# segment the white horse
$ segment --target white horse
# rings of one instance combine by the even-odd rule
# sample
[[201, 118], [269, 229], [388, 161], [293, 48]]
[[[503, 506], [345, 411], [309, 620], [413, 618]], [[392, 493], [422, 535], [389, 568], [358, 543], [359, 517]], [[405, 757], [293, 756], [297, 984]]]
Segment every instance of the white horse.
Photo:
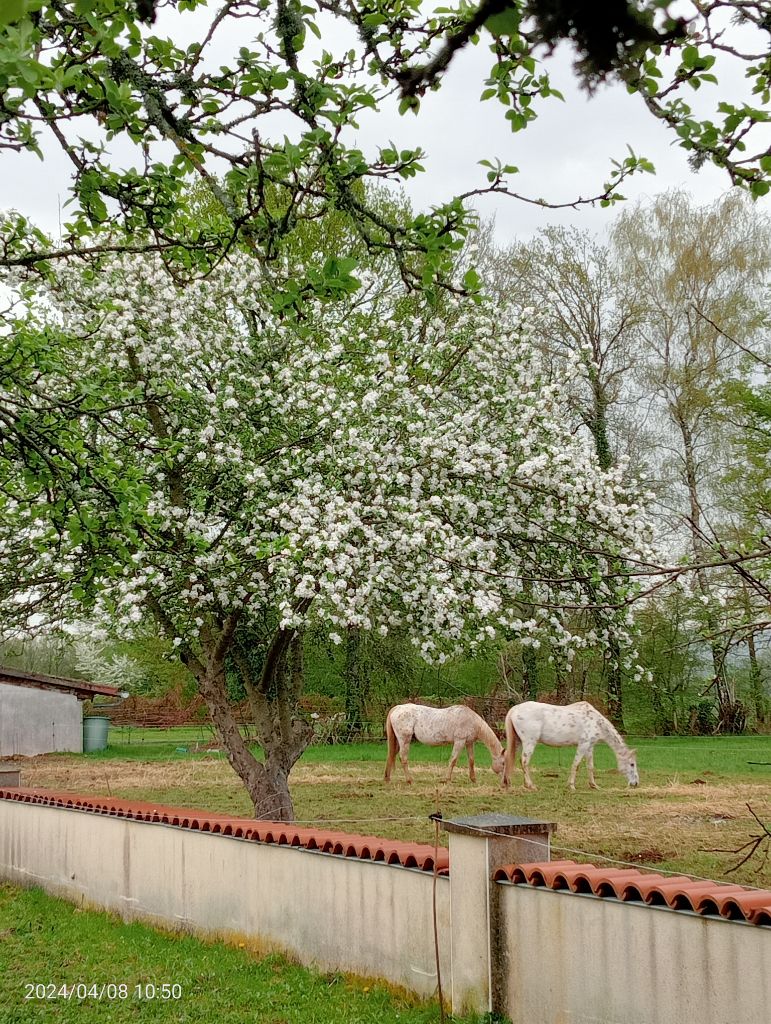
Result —
[[468, 707], [460, 705], [443, 708], [436, 708], [408, 703], [393, 707], [386, 717], [386, 731], [388, 742], [388, 755], [385, 772], [385, 781], [389, 782], [398, 751], [407, 782], [413, 782], [408, 769], [409, 750], [412, 739], [433, 746], [452, 743], [453, 747], [446, 781], [450, 781], [454, 767], [463, 748], [468, 751], [469, 773], [472, 782], [476, 781], [474, 761], [474, 744], [478, 739], [491, 751], [493, 770], [498, 774], [503, 773], [504, 763], [503, 748], [492, 729], [478, 714]]
[[574, 791], [577, 769], [582, 759], [586, 759], [590, 788], [598, 788], [594, 779], [593, 748], [599, 742], [605, 742], [615, 753], [619, 772], [625, 776], [630, 786], [638, 786], [639, 780], [635, 750], [629, 749], [621, 736], [611, 723], [588, 702], [582, 701], [565, 706], [530, 701], [514, 706], [508, 711], [505, 722], [507, 747], [502, 785], [508, 787], [514, 766], [518, 738], [522, 745], [521, 760], [527, 789], [535, 790], [529, 771], [529, 763], [537, 743], [541, 742], [551, 746], [578, 746], [569, 777], [569, 788]]

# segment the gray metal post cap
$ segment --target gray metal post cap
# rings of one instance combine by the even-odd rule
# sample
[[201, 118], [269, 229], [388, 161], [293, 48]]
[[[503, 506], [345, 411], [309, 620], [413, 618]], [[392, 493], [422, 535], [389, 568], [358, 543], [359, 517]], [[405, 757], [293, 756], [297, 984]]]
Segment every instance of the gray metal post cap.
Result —
[[444, 830], [449, 833], [483, 836], [492, 834], [504, 836], [541, 835], [546, 834], [550, 835], [557, 829], [555, 823], [498, 813], [487, 813], [478, 815], [448, 819], [441, 819], [441, 824]]

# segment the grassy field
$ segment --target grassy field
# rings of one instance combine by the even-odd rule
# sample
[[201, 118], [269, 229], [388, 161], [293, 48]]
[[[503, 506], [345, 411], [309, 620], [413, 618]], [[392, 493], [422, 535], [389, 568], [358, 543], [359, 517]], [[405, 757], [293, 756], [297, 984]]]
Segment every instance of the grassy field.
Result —
[[[641, 771], [711, 771], [729, 774], [744, 774], [764, 776], [771, 782], [771, 735], [751, 735], [727, 737], [667, 737], [655, 739], [627, 737], [629, 745], [638, 749]], [[176, 760], [225, 757], [218, 749], [203, 749], [215, 743], [215, 733], [209, 726], [162, 729], [110, 728], [108, 749], [87, 755], [89, 760], [107, 759]], [[304, 754], [301, 763], [385, 762], [385, 742], [311, 746]], [[571, 764], [574, 750], [538, 746], [533, 764], [547, 768]], [[449, 757], [449, 747], [430, 748], [417, 743], [411, 748], [410, 763], [446, 763]], [[596, 764], [609, 767], [615, 763], [612, 753], [603, 745], [596, 747]], [[477, 751], [477, 762], [489, 764], [489, 755], [480, 746]]]
[[236, 1024], [363, 1024], [433, 1024], [438, 1018], [438, 1007], [395, 992], [389, 988], [337, 974], [324, 974], [299, 967], [278, 956], [259, 957], [251, 949], [162, 932], [139, 923], [125, 924], [111, 914], [81, 910], [36, 890], [19, 890], [0, 883], [0, 1024], [88, 1024], [92, 1022], [166, 1022]]
[[[760, 830], [748, 811], [747, 804], [766, 822], [771, 822], [771, 736], [742, 737], [641, 739], [636, 742], [642, 784], [632, 791], [614, 768], [613, 754], [604, 746], [597, 747], [595, 761], [600, 791], [589, 791], [583, 767], [579, 773], [577, 793], [566, 791], [566, 777], [574, 752], [539, 746], [534, 759], [536, 794], [523, 791], [518, 770], [511, 791], [503, 792], [489, 768], [489, 754], [482, 748], [477, 752], [478, 782], [472, 786], [461, 762], [450, 785], [442, 782], [449, 749], [414, 745], [410, 756], [415, 784], [407, 787], [398, 771], [389, 787], [381, 781], [386, 749], [382, 743], [311, 747], [291, 774], [292, 793], [298, 820], [340, 830], [431, 842], [434, 834], [427, 815], [437, 809], [446, 816], [496, 810], [556, 822], [553, 855], [585, 860], [604, 857], [751, 885], [771, 887], [771, 867], [758, 856], [734, 874], [730, 870], [741, 856], [716, 850], [735, 850]], [[179, 730], [113, 730], [107, 751], [86, 755], [48, 755], [23, 761], [23, 784], [124, 797], [250, 815], [249, 798], [220, 752], [202, 749], [213, 739], [209, 729]]]

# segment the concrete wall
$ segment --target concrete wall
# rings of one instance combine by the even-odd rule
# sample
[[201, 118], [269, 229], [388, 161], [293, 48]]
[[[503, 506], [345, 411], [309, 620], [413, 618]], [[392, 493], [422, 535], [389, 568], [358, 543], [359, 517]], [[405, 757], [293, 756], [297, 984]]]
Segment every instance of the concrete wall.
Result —
[[502, 974], [505, 1011], [514, 1024], [557, 1022], [564, 1024], [767, 1024], [771, 1010], [771, 930], [750, 924], [702, 917], [696, 914], [546, 889], [498, 883], [501, 926], [498, 969]]
[[[422, 871], [160, 825], [0, 799], [0, 877], [24, 885], [38, 885], [56, 894], [115, 910], [126, 917], [143, 917], [171, 927], [238, 935], [296, 956], [301, 962], [383, 978], [428, 997], [436, 990], [436, 974], [432, 918], [432, 874]], [[437, 905], [440, 935], [449, 936], [449, 883], [446, 877], [437, 878]], [[449, 978], [449, 940], [444, 951], [443, 973]]]
[[[436, 989], [432, 908], [433, 876], [428, 872], [64, 808], [0, 799], [0, 877], [22, 885], [38, 885], [58, 895], [174, 927], [235, 936], [295, 955], [301, 962], [386, 979], [427, 997]], [[499, 1012], [518, 1024], [766, 1024], [771, 1004], [771, 928], [589, 896], [491, 881], [497, 838], [450, 834], [450, 876], [436, 879], [442, 980], [456, 1012]]]
[[28, 755], [57, 751], [82, 752], [82, 704], [74, 694], [62, 693], [46, 689], [0, 683], [0, 757], [19, 754]]

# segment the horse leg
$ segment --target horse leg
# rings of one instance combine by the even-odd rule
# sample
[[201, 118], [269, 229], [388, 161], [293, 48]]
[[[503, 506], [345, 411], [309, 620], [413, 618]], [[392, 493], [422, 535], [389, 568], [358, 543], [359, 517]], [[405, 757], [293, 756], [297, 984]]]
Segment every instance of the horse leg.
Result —
[[471, 782], [476, 782], [475, 766], [474, 759], [474, 741], [472, 740], [465, 744], [468, 756], [469, 770], [469, 774]]
[[390, 782], [393, 768], [395, 763], [396, 755], [399, 748], [399, 743], [391, 722], [390, 713], [386, 720], [386, 733], [388, 749], [388, 754], [386, 763], [384, 779], [386, 783]]
[[535, 748], [536, 743], [528, 741], [523, 741], [522, 748], [521, 762], [524, 774], [524, 784], [526, 789], [533, 791], [537, 788], [534, 784], [530, 775], [529, 768], [529, 764]]
[[593, 753], [593, 746], [588, 751], [586, 757], [586, 762], [590, 788], [594, 789], [598, 789], [594, 776]]
[[464, 746], [464, 740], [459, 740], [454, 743], [451, 756], [448, 767], [448, 773], [445, 781], [450, 782], [454, 768], [457, 762], [457, 760]]
[[571, 790], [575, 792], [576, 774], [581, 761], [588, 756], [590, 747], [582, 743], [578, 745], [576, 754], [571, 768], [568, 785]]
[[504, 760], [504, 767], [502, 775], [501, 784], [502, 788], [508, 788], [510, 784], [510, 779], [514, 769], [518, 737], [510, 714], [506, 715], [505, 724], [506, 746]]
[[400, 742], [399, 756], [407, 783], [411, 784], [413, 780], [410, 775], [408, 767], [408, 759], [411, 740], [411, 737], [407, 738], [403, 738]]

